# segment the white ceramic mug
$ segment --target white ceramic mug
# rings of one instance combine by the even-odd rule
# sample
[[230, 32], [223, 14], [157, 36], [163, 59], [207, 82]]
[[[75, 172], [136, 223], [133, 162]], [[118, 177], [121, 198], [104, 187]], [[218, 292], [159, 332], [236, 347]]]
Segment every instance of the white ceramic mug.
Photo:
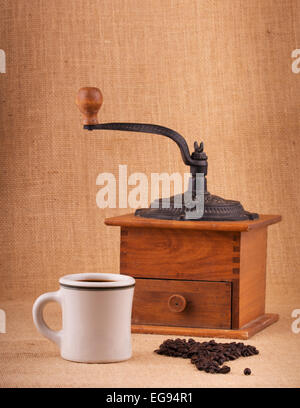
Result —
[[[41, 295], [35, 302], [33, 308], [33, 317], [35, 325], [41, 334], [58, 345], [60, 349], [61, 357], [70, 361], [89, 363], [103, 363], [123, 361], [128, 359], [132, 356], [131, 341], [131, 314], [135, 280], [129, 276], [117, 274], [91, 273], [67, 275], [59, 279], [60, 289], [56, 292], [51, 292]], [[60, 303], [62, 310], [62, 330], [58, 331], [51, 330], [44, 321], [43, 314], [44, 305], [52, 301]]]

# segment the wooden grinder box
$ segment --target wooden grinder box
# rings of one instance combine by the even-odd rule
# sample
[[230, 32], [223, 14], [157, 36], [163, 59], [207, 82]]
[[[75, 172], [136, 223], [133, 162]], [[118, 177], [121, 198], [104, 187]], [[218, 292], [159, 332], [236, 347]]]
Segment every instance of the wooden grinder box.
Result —
[[265, 313], [266, 267], [267, 244], [267, 227], [282, 220], [279, 215], [260, 215], [258, 219], [250, 221], [183, 221], [148, 219], [130, 214], [106, 219], [106, 225], [121, 227], [120, 251], [120, 273], [132, 276], [136, 279], [136, 285], [133, 305], [132, 332], [139, 333], [174, 334], [178, 335], [224, 337], [246, 339], [278, 320], [278, 314]]
[[[137, 279], [133, 305], [132, 332], [240, 338], [248, 338], [277, 320], [279, 315], [265, 313], [266, 264], [267, 242], [267, 226], [280, 221], [281, 217], [277, 215], [260, 215], [246, 211], [239, 201], [227, 200], [209, 193], [207, 189], [207, 158], [203, 142], [194, 141], [194, 150], [191, 154], [185, 138], [174, 130], [156, 124], [134, 123], [99, 123], [96, 116], [104, 100], [101, 91], [94, 87], [84, 87], [79, 90], [76, 102], [83, 115], [83, 128], [88, 131], [99, 130], [113, 130], [154, 134], [173, 140], [179, 148], [183, 162], [190, 168], [190, 180], [187, 192], [178, 197], [183, 206], [179, 208], [175, 202], [175, 195], [169, 202], [169, 208], [164, 208], [163, 204], [145, 209], [137, 209], [137, 213], [106, 219], [106, 225], [121, 226], [120, 273], [129, 275]], [[201, 207], [201, 196], [203, 200], [203, 213], [195, 211]], [[195, 219], [189, 222], [191, 214]]]

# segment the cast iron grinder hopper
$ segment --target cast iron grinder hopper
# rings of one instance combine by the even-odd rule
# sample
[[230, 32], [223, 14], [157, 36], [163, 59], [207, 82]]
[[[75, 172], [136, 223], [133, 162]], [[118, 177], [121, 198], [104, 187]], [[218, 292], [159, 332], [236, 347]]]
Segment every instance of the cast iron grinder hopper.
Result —
[[190, 185], [190, 196], [192, 200], [197, 200], [199, 196], [197, 193], [196, 182], [199, 176], [204, 177], [202, 193], [200, 199], [203, 199], [204, 209], [199, 217], [193, 213], [197, 206], [187, 205], [186, 195], [182, 193], [181, 197], [175, 196], [170, 197], [167, 201], [170, 204], [165, 208], [165, 201], [161, 199], [155, 200], [156, 202], [151, 203], [150, 208], [142, 208], [135, 211], [136, 216], [147, 218], [185, 221], [183, 220], [206, 221], [234, 221], [253, 220], [258, 218], [258, 214], [245, 211], [243, 207], [239, 201], [232, 200], [228, 200], [212, 194], [207, 189], [207, 180], [206, 180], [208, 164], [203, 142], [200, 143], [194, 142], [194, 150], [191, 155], [185, 138], [176, 131], [160, 125], [141, 123], [98, 123], [97, 114], [102, 104], [103, 100], [102, 93], [98, 88], [90, 87], [80, 88], [77, 98], [77, 104], [83, 115], [83, 119], [84, 129], [91, 131], [96, 130], [113, 130], [131, 132], [148, 133], [168, 137], [176, 143], [180, 150], [182, 159], [185, 165], [190, 167], [191, 180]]

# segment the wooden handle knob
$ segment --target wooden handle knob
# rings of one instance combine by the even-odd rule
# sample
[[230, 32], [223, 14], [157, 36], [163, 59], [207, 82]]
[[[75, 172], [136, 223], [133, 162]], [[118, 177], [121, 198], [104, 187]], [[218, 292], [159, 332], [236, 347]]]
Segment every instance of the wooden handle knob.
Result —
[[103, 102], [103, 97], [101, 92], [98, 88], [92, 87], [84, 87], [79, 90], [76, 100], [76, 103], [83, 115], [83, 125], [91, 125], [98, 124], [97, 114]]
[[187, 303], [186, 299], [181, 295], [179, 295], [175, 294], [170, 297], [168, 301], [168, 306], [170, 311], [178, 313], [184, 311], [186, 307]]

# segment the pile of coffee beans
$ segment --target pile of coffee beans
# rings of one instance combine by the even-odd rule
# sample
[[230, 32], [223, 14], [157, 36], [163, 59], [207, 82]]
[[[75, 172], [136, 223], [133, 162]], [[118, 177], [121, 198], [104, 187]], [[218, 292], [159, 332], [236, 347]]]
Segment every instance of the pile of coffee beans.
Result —
[[[193, 364], [197, 367], [198, 370], [208, 373], [215, 373], [226, 374], [230, 372], [230, 367], [222, 364], [228, 361], [235, 360], [241, 357], [246, 357], [258, 354], [259, 352], [256, 347], [242, 343], [230, 342], [232, 343], [218, 343], [213, 340], [206, 342], [198, 342], [193, 339], [186, 340], [177, 338], [176, 340], [170, 339], [165, 340], [156, 351], [157, 354], [174, 357], [189, 358]], [[247, 368], [247, 375], [251, 374], [251, 370]]]

